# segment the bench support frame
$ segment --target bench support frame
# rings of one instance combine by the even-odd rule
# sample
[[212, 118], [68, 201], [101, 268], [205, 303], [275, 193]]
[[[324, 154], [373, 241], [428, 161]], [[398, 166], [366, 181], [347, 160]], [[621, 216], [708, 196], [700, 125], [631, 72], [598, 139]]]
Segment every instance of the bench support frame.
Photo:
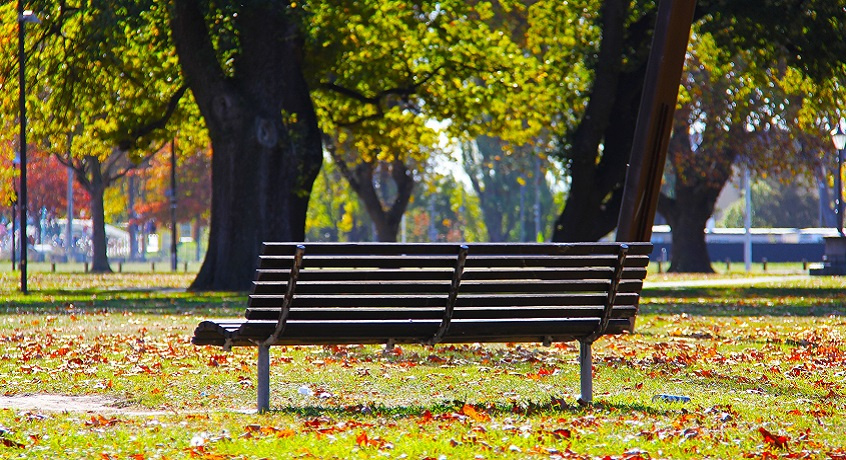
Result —
[[579, 352], [580, 374], [580, 386], [581, 394], [579, 400], [580, 403], [585, 404], [592, 404], [593, 385], [592, 372], [592, 341], [583, 340], [579, 341], [580, 347]]
[[257, 381], [257, 409], [258, 413], [263, 413], [269, 411], [270, 390], [269, 386], [270, 374], [270, 362], [269, 355], [270, 345], [261, 342], [258, 346]]

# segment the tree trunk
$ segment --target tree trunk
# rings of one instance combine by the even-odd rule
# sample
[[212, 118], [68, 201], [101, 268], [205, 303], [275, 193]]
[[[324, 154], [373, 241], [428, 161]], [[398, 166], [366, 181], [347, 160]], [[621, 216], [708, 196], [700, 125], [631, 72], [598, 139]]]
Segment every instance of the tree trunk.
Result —
[[107, 185], [102, 174], [100, 161], [95, 157], [86, 157], [87, 175], [89, 178], [89, 184], [88, 191], [90, 195], [90, 201], [92, 225], [92, 263], [90, 271], [94, 273], [112, 273], [109, 263], [107, 253], [107, 239], [105, 229], [104, 194]]
[[[671, 265], [669, 271], [680, 273], [714, 273], [712, 266], [705, 239], [705, 228], [712, 213], [716, 198], [707, 198], [694, 195], [689, 188], [684, 194], [678, 195], [671, 206], [665, 205], [660, 207], [671, 228], [672, 236]], [[675, 211], [668, 211], [671, 207]], [[661, 199], [667, 199], [663, 195]]]
[[241, 49], [234, 75], [227, 75], [219, 65], [199, 1], [180, 0], [175, 2], [171, 18], [171, 28], [181, 66], [208, 128], [214, 152], [212, 160], [212, 194], [209, 247], [201, 269], [190, 288], [196, 290], [247, 290], [250, 286], [263, 241], [300, 241], [304, 239], [305, 218], [310, 191], [322, 160], [320, 138], [316, 116], [302, 69], [303, 41], [295, 15], [288, 12], [287, 2], [252, 2], [241, 7], [236, 19]]
[[[335, 160], [344, 175], [348, 180], [353, 190], [363, 202], [376, 230], [377, 238], [380, 242], [396, 242], [403, 214], [406, 210], [412, 194], [414, 185], [413, 177], [404, 163], [398, 159], [390, 163], [390, 177], [397, 188], [392, 200], [386, 196], [380, 197], [374, 184], [373, 177], [375, 165], [371, 163], [361, 163], [357, 165], [354, 171], [350, 171], [345, 164], [339, 164], [344, 161], [336, 157]], [[382, 205], [387, 199], [389, 206]]]
[[567, 157], [572, 181], [563, 211], [555, 222], [552, 239], [560, 242], [595, 241], [604, 236], [616, 227], [625, 179], [626, 169], [631, 149], [648, 56], [648, 50], [655, 18], [654, 13], [648, 14], [626, 27], [629, 10], [625, 1], [607, 0], [603, 3], [601, 23], [603, 32], [590, 99], [584, 115], [573, 133]]
[[[415, 183], [414, 178], [407, 166], [400, 158], [396, 158], [390, 163], [374, 161], [369, 163], [361, 160], [352, 170], [338, 149], [334, 139], [330, 136], [324, 134], [323, 139], [324, 145], [341, 174], [346, 179], [354, 193], [359, 197], [373, 223], [378, 241], [383, 242], [396, 242], [402, 219], [411, 198]], [[374, 180], [374, 173], [381, 164], [382, 168], [379, 181], [382, 194], [378, 192]], [[386, 183], [390, 180], [394, 183], [395, 190], [390, 190]]]

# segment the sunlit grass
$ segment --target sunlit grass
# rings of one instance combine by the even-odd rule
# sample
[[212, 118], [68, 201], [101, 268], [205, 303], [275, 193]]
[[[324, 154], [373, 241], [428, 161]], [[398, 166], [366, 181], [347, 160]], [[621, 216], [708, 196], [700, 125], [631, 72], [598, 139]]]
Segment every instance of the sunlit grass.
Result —
[[[0, 308], [0, 380], [5, 395], [102, 395], [114, 406], [113, 412], [45, 412], [11, 409], [0, 410], [1, 458], [440, 458], [707, 458], [769, 458], [790, 454], [802, 458], [842, 458], [846, 453], [846, 377], [846, 303], [843, 279], [795, 277], [756, 285], [668, 286], [646, 289], [635, 334], [601, 338], [595, 345], [595, 406], [579, 407], [577, 350], [573, 343], [542, 347], [538, 344], [406, 346], [389, 350], [376, 346], [316, 347], [274, 347], [271, 356], [271, 413], [259, 415], [250, 412], [255, 406], [255, 349], [237, 348], [231, 352], [189, 344], [192, 329], [202, 318], [242, 315], [245, 298], [242, 293], [185, 293], [191, 275], [163, 273], [95, 275], [42, 273], [30, 278], [30, 295], [17, 294], [15, 274], [0, 274], [4, 296]], [[689, 403], [666, 403], [654, 398], [660, 393], [691, 397]], [[715, 280], [660, 274], [649, 281]], [[764, 432], [785, 438], [785, 447], [765, 438]]]

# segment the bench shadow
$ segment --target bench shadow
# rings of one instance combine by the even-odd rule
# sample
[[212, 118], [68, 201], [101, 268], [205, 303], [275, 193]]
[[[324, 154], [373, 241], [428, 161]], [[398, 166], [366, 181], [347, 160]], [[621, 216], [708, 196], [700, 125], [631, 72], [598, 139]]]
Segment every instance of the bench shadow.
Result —
[[[473, 418], [461, 413], [466, 401], [453, 400], [428, 406], [414, 405], [393, 406], [361, 404], [341, 407], [284, 405], [275, 407], [271, 406], [270, 413], [296, 416], [309, 418], [318, 417], [346, 417], [359, 416], [378, 417], [383, 416], [409, 418], [423, 417], [444, 418]], [[547, 414], [579, 416], [591, 414], [597, 411], [624, 413], [636, 412], [656, 416], [677, 412], [680, 406], [667, 405], [663, 407], [636, 403], [613, 403], [602, 401], [596, 401], [591, 405], [586, 406], [575, 402], [553, 398], [546, 402], [532, 402], [503, 404], [499, 403], [486, 404], [482, 403], [471, 404], [479, 414], [496, 417], [514, 415], [528, 416], [540, 414]]]

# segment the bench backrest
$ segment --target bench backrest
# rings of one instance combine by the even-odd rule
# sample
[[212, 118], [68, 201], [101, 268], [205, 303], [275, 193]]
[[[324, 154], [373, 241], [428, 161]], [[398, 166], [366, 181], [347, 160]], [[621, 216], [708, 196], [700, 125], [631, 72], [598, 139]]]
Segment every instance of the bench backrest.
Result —
[[[454, 244], [446, 243], [405, 244], [393, 243], [265, 243], [246, 315], [249, 320], [276, 320], [282, 316], [285, 321], [323, 321], [327, 323], [376, 321], [415, 322], [420, 325], [422, 337], [431, 334], [431, 341], [506, 341], [577, 338], [594, 333], [618, 333], [632, 329], [651, 247], [648, 243], [499, 244], [495, 243]], [[550, 333], [548, 324], [556, 323], [556, 328]]]

